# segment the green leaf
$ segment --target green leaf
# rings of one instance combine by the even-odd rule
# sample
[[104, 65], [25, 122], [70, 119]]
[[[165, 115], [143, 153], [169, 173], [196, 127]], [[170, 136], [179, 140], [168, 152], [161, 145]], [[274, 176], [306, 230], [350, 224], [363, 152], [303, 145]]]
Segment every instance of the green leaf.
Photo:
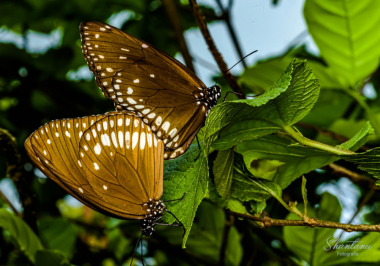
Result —
[[207, 198], [216, 203], [221, 208], [223, 208], [231, 210], [235, 212], [242, 213], [247, 213], [246, 209], [241, 201], [232, 197], [232, 196], [227, 200], [223, 199], [217, 191], [215, 186], [214, 183], [210, 182], [208, 187], [209, 189]]
[[361, 130], [357, 133], [351, 139], [344, 143], [338, 146], [338, 147], [350, 150], [355, 151], [365, 144], [368, 138], [368, 136], [373, 135], [374, 135], [374, 130], [370, 123], [371, 122], [367, 122]]
[[277, 198], [281, 198], [282, 191], [279, 185], [269, 180], [257, 178], [252, 175], [245, 166], [243, 158], [240, 154], [235, 154], [234, 167], [234, 172], [232, 188], [231, 195], [236, 198], [242, 201], [248, 201], [252, 200], [259, 201], [263, 201], [271, 196]]
[[[202, 153], [196, 162], [193, 161], [198, 157], [198, 145], [191, 145], [185, 154], [174, 160], [171, 160], [165, 163], [164, 168], [164, 192], [162, 200], [180, 199], [185, 192], [186, 194], [183, 200], [166, 203], [166, 207], [182, 222], [186, 229], [186, 233], [183, 240], [183, 247], [185, 247], [186, 241], [189, 235], [198, 206], [207, 193], [208, 171], [207, 157]], [[172, 215], [165, 214], [163, 219], [167, 222], [171, 224], [176, 221]]]
[[254, 201], [250, 201], [250, 205], [252, 209], [253, 209], [256, 214], [259, 214], [265, 209], [266, 205], [266, 201], [260, 201], [262, 202]]
[[52, 249], [58, 250], [68, 258], [71, 257], [79, 231], [78, 227], [74, 224], [63, 218], [49, 218], [45, 219], [41, 219], [39, 222], [38, 227], [41, 238], [47, 248]]
[[302, 175], [339, 159], [339, 157], [327, 152], [300, 145], [295, 145], [289, 140], [281, 138], [277, 136], [272, 135], [270, 136], [266, 136], [256, 140], [252, 140], [242, 143], [237, 146], [237, 152], [243, 155], [245, 163], [248, 167], [252, 161], [260, 159], [269, 160], [277, 160], [284, 163], [278, 167], [272, 178], [275, 183], [279, 184], [282, 189], [286, 188], [294, 180]]
[[214, 148], [223, 150], [233, 146], [242, 141], [273, 133], [281, 129], [281, 127], [295, 123], [304, 117], [312, 107], [318, 97], [319, 91], [319, 86], [317, 81], [305, 62], [300, 62], [293, 60], [288, 67], [282, 76], [270, 89], [254, 99], [248, 100], [239, 100], [222, 104], [213, 108], [206, 122], [205, 148], [207, 154], [209, 151], [209, 145], [217, 138], [217, 134], [222, 130], [220, 134], [222, 140], [216, 141]]
[[[197, 214], [197, 218], [198, 222], [195, 224], [187, 244], [189, 250], [196, 255], [216, 261], [219, 261], [219, 254], [221, 246], [223, 231], [225, 224], [225, 216], [224, 212], [205, 200], [199, 207]], [[240, 265], [240, 262], [242, 258], [242, 248], [239, 234], [235, 228], [231, 226], [229, 234], [225, 257], [225, 265], [234, 266]]]
[[380, 34], [378, 30], [380, 23], [380, 18], [377, 13], [380, 8], [380, 2], [376, 0], [348, 1], [346, 0], [335, 1], [325, 0], [307, 0], [304, 7], [304, 15], [308, 26], [309, 32], [318, 46], [321, 54], [328, 64], [337, 74], [337, 79], [342, 80], [341, 83], [347, 83], [353, 86], [368, 77], [377, 67], [379, 63], [380, 49], [378, 44], [380, 41]]
[[305, 177], [303, 175], [302, 178], [302, 195], [304, 203], [304, 216], [306, 219], [307, 215], [307, 209], [308, 201], [307, 196], [306, 181], [307, 181]]
[[380, 149], [379, 147], [362, 153], [358, 153], [351, 155], [342, 155], [340, 156], [341, 158], [354, 163], [358, 164], [358, 168], [372, 175], [377, 178], [380, 178]]
[[39, 239], [24, 221], [19, 218], [12, 213], [7, 210], [3, 208], [4, 209], [0, 209], [0, 227], [8, 231], [17, 244], [20, 250], [24, 252], [27, 257], [33, 262], [35, 262], [35, 255], [38, 250], [42, 250], [43, 247]]
[[277, 127], [267, 121], [253, 120], [243, 121], [238, 122], [226, 127], [221, 133], [219, 139], [212, 143], [212, 148], [219, 150], [225, 150], [230, 148], [243, 141], [248, 140], [254, 139], [280, 131], [282, 129], [279, 127]]
[[[289, 226], [284, 228], [284, 239], [286, 246], [300, 258], [306, 261], [310, 265], [329, 265], [328, 262], [332, 257], [336, 257], [337, 255], [333, 253], [324, 251], [324, 247], [327, 247], [326, 240], [334, 234], [335, 230], [336, 229], [302, 227], [295, 227]], [[342, 208], [336, 197], [328, 193], [324, 193], [319, 207], [316, 211], [309, 207], [307, 211], [310, 217], [314, 217], [321, 220], [339, 222]], [[286, 218], [290, 220], [300, 220], [301, 218], [291, 212]]]
[[70, 266], [69, 262], [61, 252], [53, 250], [39, 250], [36, 255], [36, 266], [48, 266], [46, 265], [53, 266]]
[[213, 168], [214, 178], [215, 185], [219, 193], [223, 198], [228, 199], [230, 194], [231, 187], [232, 181], [233, 168], [234, 156], [234, 149], [232, 148], [228, 150], [219, 151], [217, 156], [214, 162]]

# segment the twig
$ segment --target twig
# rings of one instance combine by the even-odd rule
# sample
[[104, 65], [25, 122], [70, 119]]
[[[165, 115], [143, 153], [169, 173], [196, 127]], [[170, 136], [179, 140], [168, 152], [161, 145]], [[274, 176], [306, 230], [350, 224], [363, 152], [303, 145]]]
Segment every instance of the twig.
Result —
[[17, 189], [23, 208], [23, 219], [37, 235], [38, 233], [36, 222], [36, 209], [34, 203], [35, 195], [31, 188], [33, 178], [32, 174], [28, 173], [23, 167], [20, 160], [20, 155], [17, 149], [15, 138], [6, 130], [0, 128], [0, 148], [4, 153], [4, 154], [7, 159], [7, 176], [12, 179]]
[[357, 173], [347, 169], [343, 167], [333, 163], [330, 164], [324, 167], [324, 169], [332, 169], [331, 173], [340, 177], [345, 177], [349, 179], [353, 182], [357, 184], [366, 185], [371, 189], [376, 190], [380, 190], [380, 187], [376, 186], [376, 181], [366, 176]]
[[225, 213], [225, 218], [226, 216], [225, 224], [222, 237], [222, 241], [219, 256], [219, 264], [220, 266], [224, 266], [225, 264], [225, 257], [229, 234], [231, 227], [234, 223], [234, 217], [228, 213], [226, 211]]
[[[206, 24], [205, 17], [202, 15], [196, 0], [189, 0], [191, 6], [193, 11], [193, 13], [201, 32], [213, 56], [225, 78], [231, 88], [235, 92], [243, 94], [243, 92], [240, 86], [237, 82], [234, 76], [230, 73], [226, 64], [224, 61], [222, 56], [217, 49], [208, 29]], [[236, 95], [241, 99], [245, 99], [245, 97], [240, 95]]]
[[12, 210], [15, 214], [17, 216], [20, 218], [22, 218], [22, 214], [19, 212], [17, 210], [14, 206], [1, 190], [0, 191], [0, 196], [7, 204]]
[[[349, 140], [350, 139], [346, 137], [328, 130], [311, 125], [300, 122], [297, 122], [296, 125], [301, 127], [305, 129], [312, 129], [316, 131], [322, 135], [328, 136], [335, 140], [342, 142], [345, 142]], [[359, 149], [366, 151], [370, 149], [369, 148], [365, 146], [363, 146]]]
[[175, 35], [179, 45], [180, 50], [185, 62], [187, 67], [194, 72], [195, 72], [194, 66], [193, 65], [192, 58], [190, 54], [183, 34], [183, 30], [181, 21], [178, 12], [175, 2], [172, 0], [163, 0], [162, 2], [166, 9], [169, 19], [174, 30]]
[[[217, 3], [222, 12], [222, 16], [221, 17], [225, 22], [228, 28], [230, 34], [234, 43], [236, 49], [238, 53], [240, 58], [242, 58], [244, 57], [241, 46], [240, 45], [238, 41], [237, 36], [232, 24], [231, 19], [231, 12], [233, 1], [230, 0], [228, 4], [228, 9], [224, 8], [221, 2], [221, 0], [216, 0]], [[245, 69], [247, 68], [247, 66], [243, 58], [242, 63]]]
[[263, 228], [266, 228], [274, 226], [305, 226], [315, 228], [313, 227], [327, 228], [340, 229], [344, 230], [348, 232], [354, 231], [373, 232], [380, 232], [380, 225], [367, 225], [363, 224], [359, 225], [347, 224], [340, 223], [328, 221], [319, 220], [314, 218], [309, 218], [308, 221], [298, 220], [292, 220], [274, 219], [267, 217], [262, 218], [246, 214], [237, 213], [232, 211], [228, 210], [229, 213], [234, 216], [246, 218], [251, 220], [261, 222], [260, 226]]

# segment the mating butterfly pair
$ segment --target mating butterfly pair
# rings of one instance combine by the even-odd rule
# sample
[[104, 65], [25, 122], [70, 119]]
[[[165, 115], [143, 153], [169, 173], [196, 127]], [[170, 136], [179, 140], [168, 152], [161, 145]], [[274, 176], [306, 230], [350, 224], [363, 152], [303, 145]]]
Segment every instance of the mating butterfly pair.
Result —
[[117, 111], [102, 115], [71, 119], [65, 119], [53, 121], [39, 128], [25, 142], [26, 150], [33, 161], [44, 174], [56, 182], [70, 194], [89, 207], [103, 214], [122, 219], [142, 219], [142, 235], [151, 235], [157, 222], [162, 216], [164, 211], [171, 213], [181, 225], [180, 221], [168, 210], [160, 199], [163, 192], [163, 159], [174, 159], [185, 152], [202, 126], [211, 108], [216, 105], [217, 100], [220, 96], [220, 87], [216, 85], [208, 89], [194, 73], [172, 57], [152, 46], [109, 25], [98, 22], [83, 22], [80, 27], [82, 42], [82, 51], [95, 78], [104, 95], [113, 100]]

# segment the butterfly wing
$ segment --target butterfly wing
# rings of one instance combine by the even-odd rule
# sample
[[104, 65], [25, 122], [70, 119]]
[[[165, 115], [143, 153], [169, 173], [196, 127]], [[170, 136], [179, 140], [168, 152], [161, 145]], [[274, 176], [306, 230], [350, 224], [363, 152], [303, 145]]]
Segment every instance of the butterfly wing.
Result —
[[138, 212], [142, 211], [142, 205], [151, 199], [158, 200], [162, 197], [163, 189], [163, 153], [164, 147], [163, 142], [156, 137], [147, 125], [143, 124], [140, 118], [123, 113], [115, 113], [109, 115], [95, 122], [84, 134], [80, 141], [79, 150], [80, 157], [88, 180], [90, 184], [99, 197], [109, 204], [123, 208], [128, 208], [128, 211]]
[[102, 90], [104, 95], [112, 99], [115, 103], [116, 108], [132, 111], [138, 114], [146, 124], [150, 125], [153, 132], [161, 139], [166, 141], [166, 146], [165, 158], [173, 159], [187, 150], [190, 136], [194, 137], [203, 123], [209, 108], [207, 104], [199, 100], [206, 94], [207, 88], [195, 74], [177, 60], [149, 44], [106, 24], [99, 22], [83, 22], [80, 27], [82, 42], [82, 50], [90, 69], [94, 73], [97, 84]]
[[112, 217], [130, 219], [144, 219], [143, 213], [134, 213], [108, 203], [103, 200], [94, 190], [87, 180], [86, 174], [83, 168], [83, 164], [78, 155], [79, 143], [81, 137], [86, 130], [97, 120], [102, 118], [104, 115], [95, 116], [72, 119], [65, 119], [53, 121], [41, 127], [37, 130], [26, 140], [25, 145], [28, 154], [32, 160], [43, 173], [58, 184], [70, 194], [87, 206], [99, 212]]

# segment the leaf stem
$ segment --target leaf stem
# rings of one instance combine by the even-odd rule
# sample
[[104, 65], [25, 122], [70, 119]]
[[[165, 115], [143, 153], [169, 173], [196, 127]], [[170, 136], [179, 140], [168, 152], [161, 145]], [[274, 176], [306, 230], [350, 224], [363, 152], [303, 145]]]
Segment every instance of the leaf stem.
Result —
[[371, 123], [371, 124], [375, 130], [376, 135], [379, 137], [380, 137], [380, 123], [378, 119], [376, 119], [376, 117], [372, 110], [368, 105], [365, 100], [363, 96], [359, 94], [359, 92], [355, 90], [351, 89], [346, 89], [345, 91], [358, 102], [365, 111]]
[[337, 155], [349, 155], [354, 154], [354, 152], [347, 150], [345, 150], [327, 145], [323, 143], [317, 142], [313, 140], [307, 138], [303, 136], [300, 132], [296, 132], [291, 126], [283, 126], [283, 130], [287, 133], [295, 140], [299, 143], [303, 145], [319, 149], [320, 150], [326, 151]]

